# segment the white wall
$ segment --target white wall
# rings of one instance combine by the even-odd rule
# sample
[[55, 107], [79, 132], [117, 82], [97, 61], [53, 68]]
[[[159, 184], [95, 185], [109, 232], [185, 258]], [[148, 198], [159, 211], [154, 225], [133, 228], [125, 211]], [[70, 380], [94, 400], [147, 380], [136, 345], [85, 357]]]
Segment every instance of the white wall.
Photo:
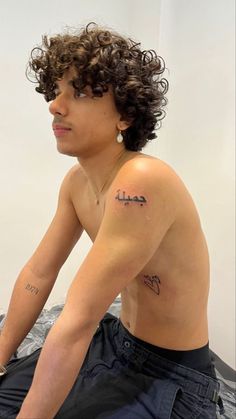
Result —
[[[0, 105], [0, 168], [0, 311], [7, 309], [14, 281], [19, 271], [38, 243], [54, 214], [59, 186], [64, 175], [74, 160], [56, 153], [54, 137], [51, 132], [51, 120], [46, 103], [41, 96], [34, 92], [34, 86], [26, 80], [24, 73], [30, 50], [41, 41], [41, 34], [60, 32], [66, 25], [73, 26], [83, 25], [92, 20], [109, 26], [122, 33], [142, 42], [142, 49], [155, 48], [165, 59], [169, 71], [166, 75], [170, 83], [168, 114], [162, 128], [158, 133], [159, 139], [148, 147], [147, 151], [168, 161], [182, 177], [192, 193], [200, 212], [210, 251], [212, 270], [212, 283], [209, 306], [211, 347], [229, 363], [234, 366], [233, 328], [234, 320], [234, 235], [233, 202], [234, 111], [233, 8], [234, 0], [145, 0], [123, 0], [118, 2], [89, 0], [41, 1], [37, 11], [31, 0], [0, 0], [0, 14], [1, 18], [0, 81], [1, 96]], [[82, 240], [76, 247], [61, 273], [46, 306], [63, 301], [69, 284], [90, 246], [90, 240], [84, 234]]]
[[164, 56], [170, 72], [168, 79], [170, 83], [169, 101], [167, 117], [160, 132], [160, 141], [151, 147], [151, 151], [169, 162], [182, 177], [192, 194], [199, 210], [204, 230], [207, 238], [211, 260], [211, 286], [209, 304], [209, 322], [211, 347], [227, 362], [235, 368], [235, 236], [234, 166], [235, 92], [234, 29], [234, 0], [162, 0], [161, 26], [159, 43], [160, 53]]

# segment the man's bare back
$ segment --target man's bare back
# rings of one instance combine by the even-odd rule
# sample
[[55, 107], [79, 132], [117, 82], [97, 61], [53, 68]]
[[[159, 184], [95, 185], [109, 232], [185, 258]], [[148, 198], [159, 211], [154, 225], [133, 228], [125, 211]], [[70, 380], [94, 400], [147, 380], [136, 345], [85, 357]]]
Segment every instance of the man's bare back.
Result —
[[[178, 215], [170, 228], [164, 236], [160, 244], [149, 261], [134, 279], [121, 291], [122, 307], [120, 318], [124, 326], [135, 336], [149, 343], [166, 348], [180, 350], [187, 350], [201, 347], [208, 342], [207, 313], [207, 302], [209, 286], [209, 270], [208, 251], [197, 211], [191, 197], [182, 182], [173, 170], [163, 162], [158, 159], [139, 153], [132, 153], [127, 156], [126, 161], [141, 159], [153, 174], [157, 172], [157, 176], [166, 176], [171, 179], [172, 186], [176, 190], [173, 199], [173, 205], [178, 205]], [[96, 238], [103, 218], [106, 199], [106, 192], [102, 198], [99, 205], [96, 204], [94, 194], [81, 167], [77, 166], [72, 169], [72, 200], [78, 219], [93, 242]], [[148, 238], [144, 238], [147, 242], [148, 247]]]

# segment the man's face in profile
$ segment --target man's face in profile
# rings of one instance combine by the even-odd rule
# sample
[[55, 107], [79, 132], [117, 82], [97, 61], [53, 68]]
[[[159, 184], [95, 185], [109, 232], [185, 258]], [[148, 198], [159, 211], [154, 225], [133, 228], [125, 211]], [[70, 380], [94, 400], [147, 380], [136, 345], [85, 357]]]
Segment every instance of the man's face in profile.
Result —
[[86, 86], [80, 94], [75, 91], [72, 82], [77, 76], [75, 69], [71, 68], [64, 73], [63, 78], [57, 81], [56, 96], [54, 100], [50, 103], [49, 109], [54, 117], [53, 122], [54, 133], [57, 141], [57, 148], [60, 153], [72, 156], [84, 157], [88, 157], [92, 154], [97, 153], [117, 138], [117, 123], [120, 119], [120, 115], [116, 108], [111, 87], [108, 92], [103, 93], [103, 97], [93, 97], [91, 86]]

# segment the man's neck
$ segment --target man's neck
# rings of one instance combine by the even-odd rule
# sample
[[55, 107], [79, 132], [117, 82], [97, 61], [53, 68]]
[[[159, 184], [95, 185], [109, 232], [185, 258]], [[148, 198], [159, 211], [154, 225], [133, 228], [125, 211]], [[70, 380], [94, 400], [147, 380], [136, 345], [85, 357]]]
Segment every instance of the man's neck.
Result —
[[107, 188], [114, 178], [119, 169], [123, 164], [126, 161], [134, 157], [137, 153], [127, 150], [124, 147], [108, 152], [104, 150], [100, 153], [85, 158], [81, 157], [78, 157], [78, 161], [80, 164], [88, 179], [89, 184], [95, 195], [97, 197], [103, 188]]

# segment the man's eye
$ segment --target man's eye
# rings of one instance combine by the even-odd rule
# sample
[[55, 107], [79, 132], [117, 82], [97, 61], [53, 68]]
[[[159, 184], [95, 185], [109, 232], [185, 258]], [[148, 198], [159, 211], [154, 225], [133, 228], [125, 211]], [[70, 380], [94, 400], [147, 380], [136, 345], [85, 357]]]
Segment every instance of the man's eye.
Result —
[[82, 98], [87, 96], [85, 93], [81, 92], [75, 90], [74, 95], [76, 98]]

